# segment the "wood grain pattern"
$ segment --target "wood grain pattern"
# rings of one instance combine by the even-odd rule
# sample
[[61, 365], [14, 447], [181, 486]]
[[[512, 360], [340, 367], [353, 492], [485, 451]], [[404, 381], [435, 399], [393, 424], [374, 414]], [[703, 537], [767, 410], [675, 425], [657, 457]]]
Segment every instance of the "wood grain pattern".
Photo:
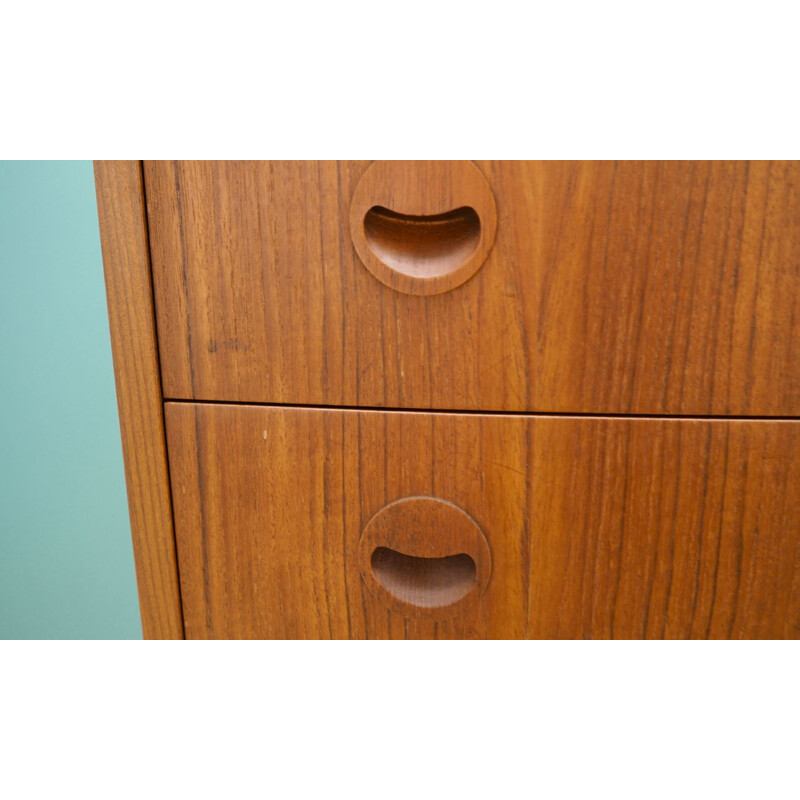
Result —
[[427, 298], [401, 294], [380, 283], [359, 261], [349, 231], [350, 200], [369, 162], [145, 162], [157, 313], [167, 398], [376, 407], [638, 414], [794, 416], [800, 414], [800, 162], [476, 162], [495, 194], [498, 222], [494, 245], [478, 274], [457, 289]]
[[112, 347], [134, 553], [144, 637], [150, 639], [184, 638], [169, 487], [161, 391], [148, 252], [141, 165], [135, 161], [97, 161], [95, 165], [96, 188]]
[[[540, 638], [800, 638], [800, 433], [800, 422], [582, 418], [297, 409], [169, 403], [166, 410], [187, 637], [194, 638], [298, 637], [303, 638]], [[479, 524], [491, 547], [493, 576], [476, 606], [460, 618], [444, 621], [408, 618], [392, 612], [363, 587], [358, 562], [360, 531], [375, 512], [394, 499], [419, 495], [439, 497], [458, 505]]]

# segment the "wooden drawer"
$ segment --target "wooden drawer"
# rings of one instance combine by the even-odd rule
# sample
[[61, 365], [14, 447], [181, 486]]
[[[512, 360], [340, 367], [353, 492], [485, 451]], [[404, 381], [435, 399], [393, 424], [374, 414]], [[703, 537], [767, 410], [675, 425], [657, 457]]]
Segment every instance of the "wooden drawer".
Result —
[[218, 162], [146, 162], [144, 171], [164, 396], [176, 399], [401, 408], [645, 414], [789, 416], [800, 414], [800, 162], [478, 162], [429, 167], [417, 162]]
[[167, 402], [167, 434], [186, 637], [442, 637], [707, 638], [800, 637], [800, 426], [796, 422], [631, 419], [298, 409]]

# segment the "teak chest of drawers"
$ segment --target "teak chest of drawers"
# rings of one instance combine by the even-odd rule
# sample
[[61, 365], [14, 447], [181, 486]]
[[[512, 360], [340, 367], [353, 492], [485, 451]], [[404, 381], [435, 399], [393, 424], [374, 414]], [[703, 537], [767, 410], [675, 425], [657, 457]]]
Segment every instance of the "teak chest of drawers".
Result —
[[144, 630], [146, 637], [229, 638], [799, 638], [800, 620], [800, 162], [277, 162], [96, 162], [97, 192], [131, 519]]

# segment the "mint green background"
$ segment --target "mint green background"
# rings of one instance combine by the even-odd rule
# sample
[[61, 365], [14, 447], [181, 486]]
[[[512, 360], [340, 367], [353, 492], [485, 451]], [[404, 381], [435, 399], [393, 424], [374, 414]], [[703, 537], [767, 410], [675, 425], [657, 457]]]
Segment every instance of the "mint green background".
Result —
[[92, 167], [91, 162], [0, 162], [0, 639], [141, 638], [141, 633], [116, 404]]

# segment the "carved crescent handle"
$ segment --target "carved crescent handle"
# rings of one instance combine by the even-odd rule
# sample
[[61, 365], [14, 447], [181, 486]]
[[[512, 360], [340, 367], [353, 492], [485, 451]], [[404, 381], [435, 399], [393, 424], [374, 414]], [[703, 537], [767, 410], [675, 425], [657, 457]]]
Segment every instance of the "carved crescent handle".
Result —
[[390, 608], [406, 616], [441, 619], [460, 615], [477, 599], [486, 587], [491, 575], [491, 556], [488, 542], [474, 519], [456, 505], [434, 497], [409, 497], [390, 503], [375, 514], [364, 528], [359, 548], [359, 564], [362, 576], [370, 592]]
[[497, 222], [494, 198], [486, 180], [476, 166], [468, 161], [376, 161], [366, 171], [357, 185], [351, 202], [350, 221], [352, 239], [361, 261], [376, 278], [394, 290], [408, 294], [429, 295], [447, 292], [469, 280], [483, 264], [493, 244]]

